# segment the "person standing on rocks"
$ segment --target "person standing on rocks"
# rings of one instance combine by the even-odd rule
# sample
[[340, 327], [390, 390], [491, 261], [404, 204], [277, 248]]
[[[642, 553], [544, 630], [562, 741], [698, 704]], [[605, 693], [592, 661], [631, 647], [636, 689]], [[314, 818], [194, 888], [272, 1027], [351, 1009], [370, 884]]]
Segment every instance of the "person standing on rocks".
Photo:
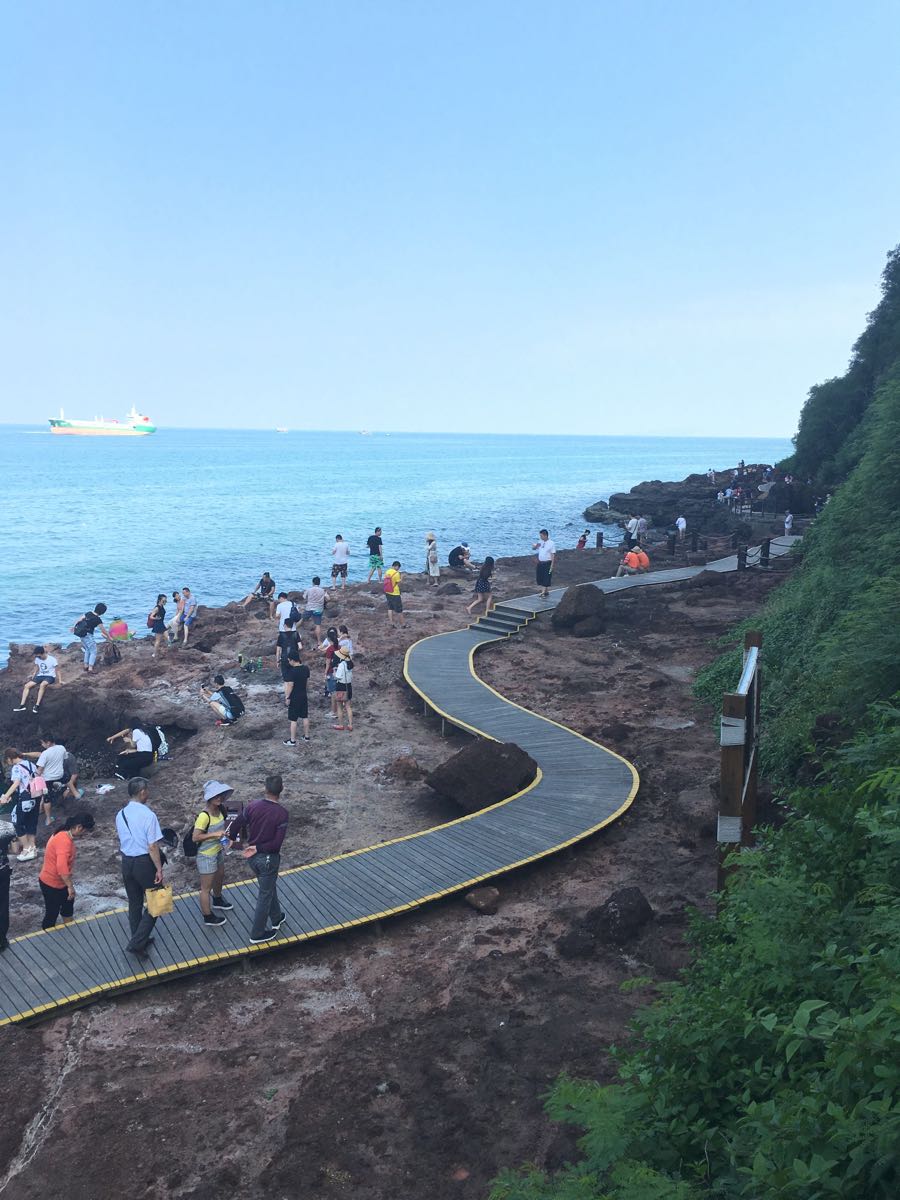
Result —
[[313, 623], [316, 642], [320, 641], [322, 636], [321, 627], [323, 614], [329, 598], [327, 592], [321, 585], [321, 577], [317, 575], [312, 578], [311, 586], [303, 592], [304, 610], [300, 623], [310, 619]]
[[177, 641], [180, 633], [184, 604], [184, 600], [180, 591], [176, 590], [172, 594], [172, 601], [175, 609], [174, 614], [167, 624], [167, 631], [168, 641], [170, 645]]
[[676, 525], [678, 541], [681, 542], [685, 540], [687, 525], [686, 519], [683, 515], [679, 515], [676, 520], [675, 525]]
[[376, 527], [372, 535], [367, 538], [367, 544], [369, 551], [369, 571], [366, 582], [370, 582], [376, 570], [380, 581], [383, 575], [383, 554], [382, 531], [381, 527]]
[[84, 668], [87, 673], [93, 673], [97, 655], [95, 632], [99, 629], [104, 640], [109, 641], [110, 637], [101, 619], [108, 609], [104, 603], [98, 603], [91, 612], [85, 612], [74, 624], [69, 631], [81, 640], [83, 652]]
[[13, 709], [14, 713], [27, 711], [28, 698], [32, 689], [37, 687], [37, 693], [32, 710], [34, 714], [38, 714], [47, 687], [57, 684], [63, 684], [58, 668], [58, 660], [46, 651], [43, 646], [35, 646], [34, 651], [35, 657], [34, 662], [35, 674], [24, 686], [21, 696], [20, 705]]
[[40, 736], [41, 751], [37, 753], [29, 753], [23, 756], [35, 760], [37, 773], [44, 778], [48, 789], [41, 801], [41, 808], [47, 826], [53, 823], [51, 808], [53, 801], [61, 799], [66, 780], [65, 763], [67, 752], [65, 746], [59, 744], [51, 733], [46, 733]]
[[467, 606], [467, 612], [471, 614], [476, 607], [484, 600], [484, 617], [488, 615], [493, 602], [491, 582], [494, 570], [495, 562], [494, 557], [487, 556], [481, 566], [474, 587], [474, 599], [471, 604]]
[[426, 536], [425, 550], [426, 552], [426, 574], [429, 584], [433, 586], [438, 586], [440, 579], [440, 570], [437, 541], [434, 532], [429, 532]]
[[197, 619], [199, 603], [189, 587], [185, 586], [182, 590], [183, 598], [182, 624], [183, 634], [183, 645], [187, 646], [190, 630]]
[[289, 812], [280, 802], [283, 791], [283, 779], [279, 773], [266, 776], [264, 798], [253, 801], [231, 824], [230, 835], [234, 840], [245, 832], [247, 845], [243, 853], [259, 882], [259, 891], [252, 925], [250, 943], [257, 944], [267, 942], [275, 938], [286, 917], [280, 905], [277, 890], [277, 883], [281, 849], [288, 826]]
[[353, 731], [352, 692], [352, 682], [353, 662], [347, 650], [340, 646], [335, 653], [334, 679], [335, 683], [335, 703], [337, 722], [332, 727], [336, 730]]
[[52, 835], [46, 844], [42, 868], [38, 877], [45, 908], [41, 929], [54, 928], [60, 915], [65, 925], [73, 919], [76, 894], [73, 879], [73, 871], [77, 850], [74, 842], [85, 833], [94, 830], [94, 818], [90, 813], [82, 812], [68, 818], [62, 829]]
[[156, 658], [166, 641], [167, 632], [166, 621], [166, 594], [159, 594], [155, 606], [148, 615], [147, 622], [154, 639], [151, 657]]
[[232, 910], [234, 905], [223, 896], [225, 850], [230, 841], [226, 835], [227, 813], [223, 806], [234, 790], [227, 785], [211, 780], [204, 785], [204, 807], [197, 815], [190, 838], [198, 847], [196, 858], [200, 884], [199, 903], [205, 926], [220, 927], [228, 921], [222, 912]]
[[788, 537], [792, 535], [793, 517], [791, 511], [786, 511], [784, 518], [784, 536]]
[[4, 752], [4, 762], [9, 772], [10, 786], [0, 799], [0, 818], [13, 821], [20, 848], [17, 859], [22, 862], [34, 860], [37, 854], [36, 845], [36, 836], [38, 821], [38, 800], [31, 794], [30, 784], [36, 773], [31, 763], [15, 748], [10, 747]]
[[331, 552], [333, 559], [333, 564], [331, 570], [332, 585], [337, 588], [337, 580], [340, 579], [341, 591], [346, 588], [348, 574], [349, 558], [351, 553], [348, 543], [342, 539], [342, 535], [338, 534], [335, 537], [335, 544]]
[[576, 549], [580, 551], [585, 551], [590, 532], [587, 528], [579, 538], [576, 544]]
[[278, 636], [276, 642], [276, 666], [280, 666], [283, 654], [283, 647], [287, 640], [281, 636], [294, 629], [300, 618], [300, 613], [293, 601], [291, 601], [285, 591], [278, 594], [278, 602], [275, 608], [275, 616], [278, 621]]
[[400, 568], [401, 564], [398, 560], [394, 560], [389, 570], [385, 572], [383, 589], [387, 605], [389, 623], [393, 628], [396, 624], [402, 626], [404, 622], [401, 589], [402, 577]]
[[279, 664], [285, 689], [285, 699], [289, 694], [287, 683], [289, 678], [290, 662], [292, 658], [298, 660], [302, 646], [300, 636], [293, 624], [288, 623], [284, 632], [278, 634], [278, 648], [280, 652]]
[[637, 541], [639, 520], [636, 514], [631, 513], [626, 524], [626, 546], [630, 549]]
[[6, 818], [0, 818], [0, 953], [8, 949], [9, 911], [9, 899], [11, 876], [12, 869], [9, 856], [11, 844], [15, 841], [16, 834], [13, 826]]
[[533, 544], [532, 549], [537, 550], [536, 581], [541, 588], [541, 598], [549, 598], [553, 569], [555, 562], [556, 550], [555, 543], [551, 540], [547, 529], [540, 529], [539, 534], [539, 540]]
[[288, 707], [289, 731], [289, 738], [283, 741], [284, 746], [292, 747], [296, 746], [297, 726], [298, 721], [302, 721], [303, 740], [309, 742], [309, 721], [307, 688], [310, 675], [310, 669], [300, 661], [299, 651], [290, 651], [288, 658], [288, 670], [285, 680], [285, 694]]
[[157, 816], [149, 806], [149, 782], [141, 776], [135, 776], [128, 783], [129, 800], [116, 816], [116, 830], [119, 838], [123, 881], [128, 901], [128, 915], [131, 937], [125, 948], [126, 952], [142, 956], [146, 954], [156, 920], [145, 908], [145, 893], [150, 887], [163, 884], [163, 864], [161, 846], [163, 836]]
[[645, 516], [639, 514], [638, 518], [638, 522], [636, 539], [638, 545], [643, 545], [645, 540], [648, 528], [648, 522]]

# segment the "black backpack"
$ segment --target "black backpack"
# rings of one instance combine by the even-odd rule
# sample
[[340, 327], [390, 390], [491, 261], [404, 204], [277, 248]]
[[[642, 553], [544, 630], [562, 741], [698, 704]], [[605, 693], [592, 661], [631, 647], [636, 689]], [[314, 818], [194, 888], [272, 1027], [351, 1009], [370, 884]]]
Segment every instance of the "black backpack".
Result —
[[74, 624], [73, 631], [76, 636], [80, 638], [85, 636], [91, 631], [92, 627], [87, 618], [87, 614], [85, 614]]
[[191, 822], [182, 839], [182, 849], [183, 853], [186, 858], [196, 858], [201, 844], [193, 840], [192, 833], [200, 814], [199, 813]]
[[226, 702], [232, 714], [232, 720], [236, 720], [245, 714], [245, 707], [242, 701], [235, 691], [230, 686], [220, 686], [219, 690]]
[[290, 611], [288, 615], [287, 622], [289, 624], [294, 625], [300, 621], [302, 615], [295, 602], [292, 602]]
[[145, 731], [151, 742], [152, 749], [154, 754], [158, 752], [162, 740], [161, 735], [157, 727], [152, 725]]

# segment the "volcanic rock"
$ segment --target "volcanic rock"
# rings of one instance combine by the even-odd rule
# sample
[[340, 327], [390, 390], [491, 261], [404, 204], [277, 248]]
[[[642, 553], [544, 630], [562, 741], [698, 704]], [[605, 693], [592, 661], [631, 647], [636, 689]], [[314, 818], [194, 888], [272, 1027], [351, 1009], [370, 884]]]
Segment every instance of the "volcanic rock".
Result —
[[451, 581], [438, 586], [436, 590], [438, 595], [457, 595], [462, 594], [463, 590], [459, 583]]
[[597, 616], [589, 616], [576, 622], [571, 631], [574, 637], [583, 638], [596, 636], [603, 632], [604, 626], [603, 621]]
[[470, 744], [425, 776], [425, 783], [440, 795], [455, 802], [466, 812], [475, 812], [507, 798], [529, 785], [536, 777], [537, 765], [529, 755], [515, 744], [479, 740]]
[[620, 889], [613, 893], [604, 904], [588, 911], [582, 922], [583, 927], [599, 940], [621, 945], [632, 939], [653, 916], [653, 910], [642, 891], [636, 886]]
[[[551, 622], [555, 630], [571, 629], [580, 622], [591, 619], [599, 623], [602, 629], [605, 607], [605, 596], [600, 590], [591, 584], [582, 584], [569, 587], [552, 613]], [[577, 636], [593, 636], [593, 633], [584, 633]]]
[[468, 905], [483, 915], [494, 915], [498, 912], [500, 893], [496, 887], [488, 886], [474, 888], [463, 897]]

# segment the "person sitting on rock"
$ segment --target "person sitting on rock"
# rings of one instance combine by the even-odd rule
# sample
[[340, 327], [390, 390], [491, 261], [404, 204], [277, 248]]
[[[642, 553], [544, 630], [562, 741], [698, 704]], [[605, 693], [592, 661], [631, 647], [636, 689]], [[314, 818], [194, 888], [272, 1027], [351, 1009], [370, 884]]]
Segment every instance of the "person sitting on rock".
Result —
[[634, 547], [634, 551], [637, 555], [639, 562], [639, 572], [643, 573], [648, 571], [650, 567], [650, 561], [647, 553], [643, 546]]
[[450, 552], [448, 556], [448, 563], [450, 567], [458, 569], [469, 569], [470, 563], [470, 555], [468, 543], [462, 541], [455, 547]]
[[231, 688], [225, 685], [225, 679], [220, 673], [214, 676], [214, 689], [201, 688], [201, 693], [204, 699], [214, 711], [219, 719], [216, 724], [232, 724], [245, 711], [242, 703]]
[[110, 746], [119, 739], [124, 743], [123, 748], [118, 754], [115, 770], [116, 777], [123, 780], [139, 776], [143, 770], [153, 762], [154, 755], [153, 744], [149, 734], [139, 727], [130, 728], [126, 727], [106, 739]]
[[19, 706], [12, 711], [19, 712], [26, 711], [29, 694], [34, 687], [38, 688], [33, 707], [33, 713], [38, 714], [47, 687], [56, 684], [63, 684], [58, 668], [58, 660], [47, 652], [43, 646], [35, 646], [34, 651], [35, 656], [34, 661], [35, 672], [32, 678], [26, 682], [23, 689]]
[[256, 598], [263, 600], [268, 606], [269, 616], [273, 618], [275, 607], [274, 599], [276, 585], [269, 572], [265, 570], [255, 589], [240, 602], [242, 606], [246, 607]]
[[121, 616], [115, 616], [108, 630], [110, 640], [115, 641], [125, 641], [129, 640], [130, 636], [129, 628], [127, 623]]
[[641, 572], [641, 565], [639, 553], [635, 548], [628, 548], [625, 552], [621, 562], [615, 574], [614, 579], [627, 575], [635, 575]]

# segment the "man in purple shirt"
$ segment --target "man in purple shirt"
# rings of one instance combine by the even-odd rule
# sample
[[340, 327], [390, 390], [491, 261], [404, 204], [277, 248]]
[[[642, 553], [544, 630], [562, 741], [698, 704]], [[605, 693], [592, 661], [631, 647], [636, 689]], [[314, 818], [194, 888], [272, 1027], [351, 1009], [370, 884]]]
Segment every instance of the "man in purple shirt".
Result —
[[266, 942], [274, 938], [286, 918], [280, 905], [277, 893], [277, 883], [281, 847], [286, 833], [289, 817], [287, 809], [279, 802], [283, 789], [283, 781], [280, 773], [266, 777], [264, 798], [253, 801], [242, 814], [235, 819], [229, 830], [229, 836], [235, 838], [246, 830], [247, 847], [243, 854], [258, 877], [259, 889], [250, 940], [253, 944]]

